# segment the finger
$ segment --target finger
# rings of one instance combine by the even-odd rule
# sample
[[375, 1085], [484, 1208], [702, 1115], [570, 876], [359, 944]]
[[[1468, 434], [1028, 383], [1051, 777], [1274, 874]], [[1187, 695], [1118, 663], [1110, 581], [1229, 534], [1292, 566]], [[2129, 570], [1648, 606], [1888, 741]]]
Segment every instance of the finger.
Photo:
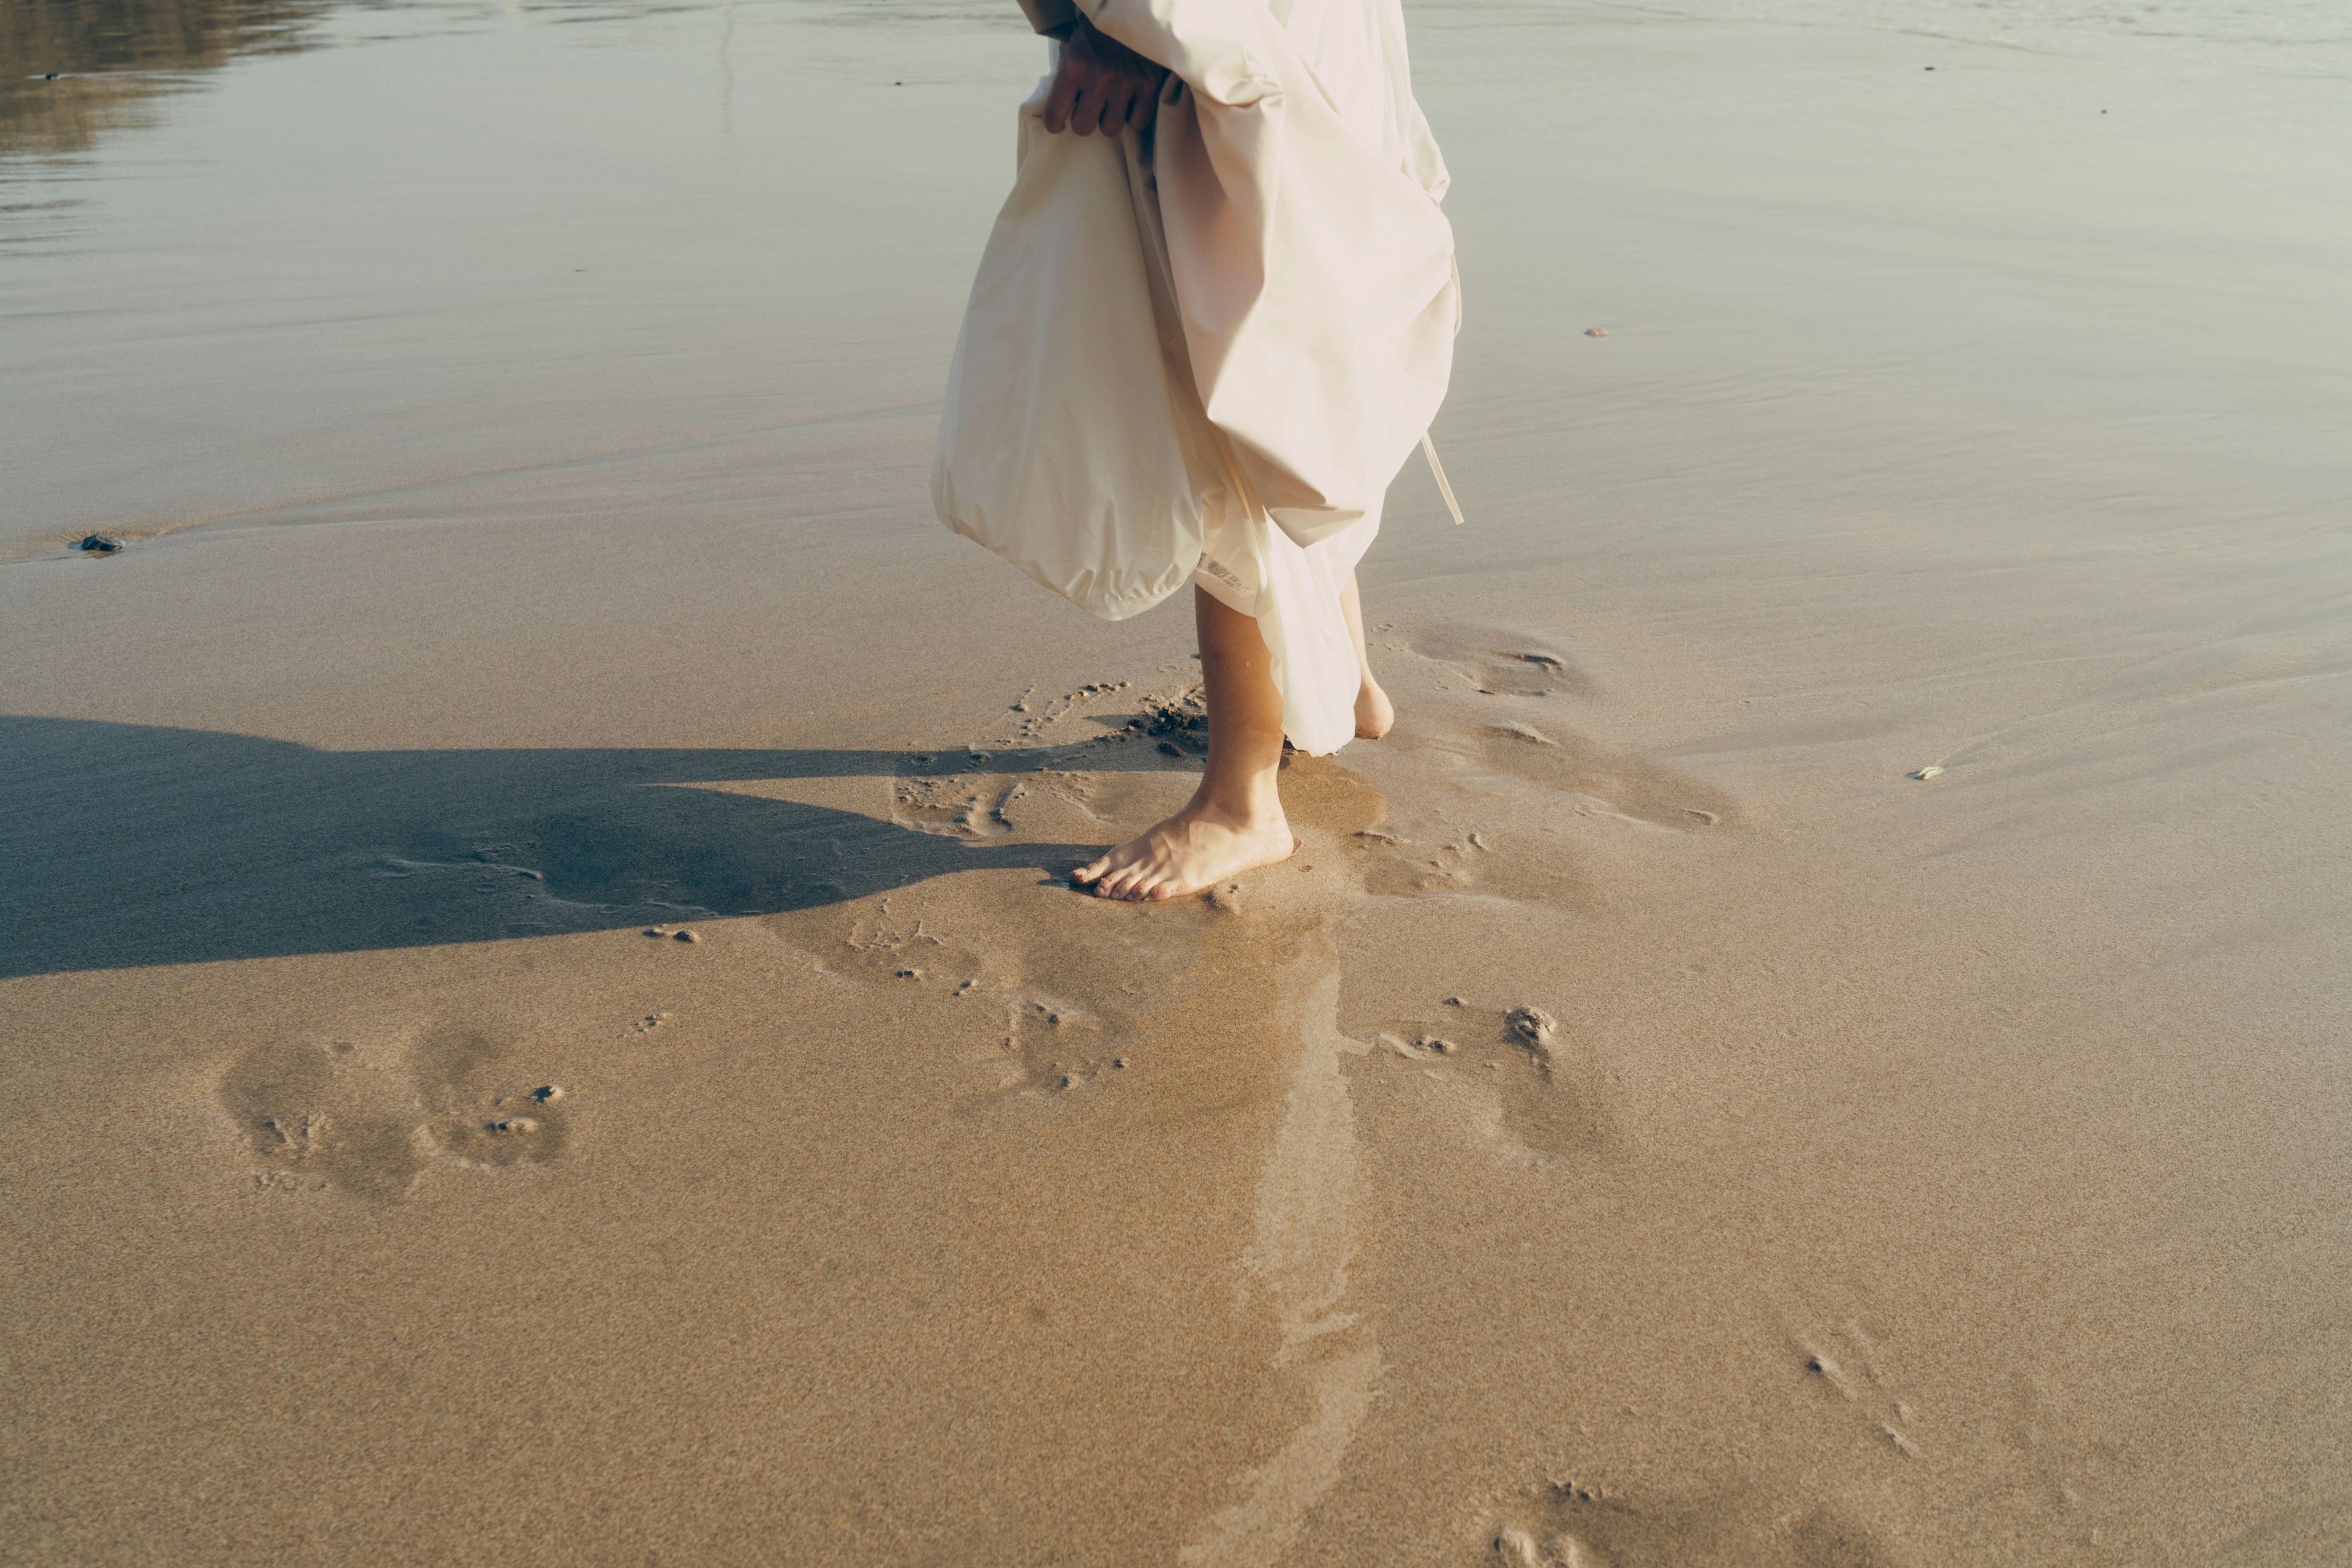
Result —
[[1102, 133], [1108, 137], [1116, 137], [1125, 129], [1129, 116], [1129, 99], [1123, 82], [1102, 99], [1099, 112], [1099, 124]]
[[1073, 72], [1066, 65], [1057, 70], [1045, 104], [1043, 114], [1045, 127], [1050, 133], [1059, 133], [1067, 124], [1077, 90], [1077, 85]]
[[1102, 104], [1099, 92], [1089, 88], [1080, 93], [1071, 117], [1071, 128], [1080, 136], [1088, 136], [1097, 130]]
[[1179, 102], [1184, 90], [1184, 80], [1179, 76], [1171, 71], [1165, 79], [1160, 93], [1160, 101], [1165, 105], [1172, 106]]
[[1130, 105], [1128, 119], [1129, 127], [1139, 133], [1150, 125], [1156, 112], [1157, 100], [1155, 93], [1148, 91], [1137, 95]]

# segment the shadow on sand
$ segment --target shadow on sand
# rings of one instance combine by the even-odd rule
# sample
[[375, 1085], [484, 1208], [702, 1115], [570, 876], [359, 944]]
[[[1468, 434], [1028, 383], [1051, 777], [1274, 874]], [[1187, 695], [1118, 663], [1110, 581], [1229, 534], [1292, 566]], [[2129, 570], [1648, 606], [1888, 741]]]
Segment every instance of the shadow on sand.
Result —
[[[956, 871], [1019, 867], [1062, 878], [1102, 847], [974, 841], [846, 811], [685, 784], [872, 776], [879, 808], [887, 777], [957, 773], [966, 755], [861, 751], [532, 750], [336, 752], [228, 733], [51, 719], [0, 719], [0, 976], [462, 942], [792, 910], [841, 901]], [[992, 753], [986, 773], [1160, 771], [1166, 764], [1150, 747], [1097, 743]]]

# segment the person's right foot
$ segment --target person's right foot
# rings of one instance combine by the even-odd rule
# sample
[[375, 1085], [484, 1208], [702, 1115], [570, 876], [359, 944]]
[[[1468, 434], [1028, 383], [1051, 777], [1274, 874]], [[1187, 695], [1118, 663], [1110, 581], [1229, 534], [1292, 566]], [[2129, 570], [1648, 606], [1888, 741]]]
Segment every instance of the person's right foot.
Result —
[[1103, 898], [1159, 902], [1200, 892], [1233, 875], [1288, 858], [1297, 844], [1278, 809], [1267, 820], [1241, 820], [1204, 806], [1197, 801], [1073, 873], [1072, 879]]
[[1395, 716], [1392, 703], [1380, 685], [1368, 675], [1363, 678], [1355, 706], [1355, 732], [1358, 738], [1378, 739], [1385, 735], [1393, 725]]

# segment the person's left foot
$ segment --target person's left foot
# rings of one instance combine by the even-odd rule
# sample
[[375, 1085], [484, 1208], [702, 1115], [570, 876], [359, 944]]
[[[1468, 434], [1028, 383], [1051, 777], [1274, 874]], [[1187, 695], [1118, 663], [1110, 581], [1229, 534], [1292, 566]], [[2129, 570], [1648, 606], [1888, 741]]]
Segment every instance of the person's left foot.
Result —
[[1072, 874], [1072, 880], [1105, 898], [1145, 901], [1162, 901], [1201, 892], [1233, 875], [1288, 858], [1297, 845], [1277, 805], [1269, 818], [1237, 818], [1205, 806], [1196, 800], [1141, 835], [1118, 846]]
[[1378, 739], [1385, 735], [1393, 725], [1395, 715], [1393, 706], [1384, 690], [1367, 674], [1363, 679], [1355, 705], [1355, 733], [1359, 739]]

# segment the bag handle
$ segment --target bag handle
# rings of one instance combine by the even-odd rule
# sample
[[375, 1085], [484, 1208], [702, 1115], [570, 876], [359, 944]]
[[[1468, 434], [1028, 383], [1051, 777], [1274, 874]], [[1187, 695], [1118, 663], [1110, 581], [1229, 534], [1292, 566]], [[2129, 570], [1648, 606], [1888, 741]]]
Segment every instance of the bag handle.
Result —
[[1445, 505], [1455, 526], [1462, 526], [1465, 521], [1429, 436], [1424, 432], [1421, 441], [1421, 447]]

